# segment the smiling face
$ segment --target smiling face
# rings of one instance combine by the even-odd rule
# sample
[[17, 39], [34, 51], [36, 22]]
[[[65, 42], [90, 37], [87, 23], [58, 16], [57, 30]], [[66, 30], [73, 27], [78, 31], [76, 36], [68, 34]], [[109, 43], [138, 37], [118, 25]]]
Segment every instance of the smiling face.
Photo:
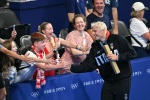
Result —
[[105, 42], [106, 38], [107, 28], [105, 23], [101, 22], [94, 22], [96, 23], [92, 23], [92, 32], [95, 37], [96, 40], [101, 40], [99, 41]]
[[45, 46], [45, 40], [41, 40], [43, 41], [38, 41], [34, 43], [34, 46], [36, 46], [37, 50], [44, 50]]
[[96, 40], [101, 40], [103, 43], [106, 39], [106, 30], [105, 29], [103, 30], [98, 29], [95, 25], [92, 29], [93, 35], [94, 35]]
[[105, 5], [104, 0], [94, 0], [93, 7], [94, 5], [94, 10], [97, 14], [98, 12], [98, 15], [103, 13]]
[[11, 51], [16, 52], [17, 52], [17, 48], [18, 49], [16, 44], [13, 40], [11, 45], [12, 45]]
[[53, 28], [51, 24], [49, 23], [45, 25], [45, 29], [41, 31], [46, 35], [46, 38], [51, 38], [51, 37], [53, 33]]
[[76, 19], [75, 17], [75, 22], [74, 26], [77, 30], [82, 31], [85, 29], [86, 22], [84, 21], [82, 17], [77, 17]]

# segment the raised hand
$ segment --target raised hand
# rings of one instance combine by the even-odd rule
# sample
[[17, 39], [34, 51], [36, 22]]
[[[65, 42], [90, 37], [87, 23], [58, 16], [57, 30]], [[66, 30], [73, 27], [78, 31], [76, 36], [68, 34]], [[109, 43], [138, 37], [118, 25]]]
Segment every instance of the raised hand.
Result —
[[14, 39], [15, 39], [17, 34], [16, 30], [13, 30], [11, 34], [11, 38]]

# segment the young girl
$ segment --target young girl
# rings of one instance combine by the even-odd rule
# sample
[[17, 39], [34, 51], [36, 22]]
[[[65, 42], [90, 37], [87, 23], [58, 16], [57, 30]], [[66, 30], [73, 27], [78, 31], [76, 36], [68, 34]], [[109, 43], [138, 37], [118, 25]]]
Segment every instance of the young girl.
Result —
[[[0, 58], [0, 62], [1, 60], [0, 64], [2, 67], [1, 71], [2, 69], [2, 74], [3, 78], [5, 78], [9, 80], [10, 82], [10, 84], [12, 84], [14, 80], [15, 76], [16, 78], [17, 72], [16, 67], [14, 65], [14, 59], [11, 57], [1, 52], [0, 53], [1, 57]], [[4, 41], [2, 45], [9, 50], [11, 50], [11, 51], [16, 53], [17, 49], [16, 43], [13, 41], [6, 40], [5, 43]]]

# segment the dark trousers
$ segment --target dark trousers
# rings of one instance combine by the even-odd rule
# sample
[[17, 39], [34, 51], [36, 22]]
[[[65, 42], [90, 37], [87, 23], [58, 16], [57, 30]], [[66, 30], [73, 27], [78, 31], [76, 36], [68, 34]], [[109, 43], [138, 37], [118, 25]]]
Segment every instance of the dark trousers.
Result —
[[140, 47], [134, 46], [133, 47], [135, 50], [137, 54], [137, 57], [135, 58], [139, 58], [146, 57], [150, 56], [150, 50], [148, 51], [147, 52], [144, 48]]
[[7, 94], [6, 96], [6, 100], [9, 100], [9, 95], [10, 97], [9, 91], [10, 83], [8, 79], [4, 79], [5, 86]]
[[101, 100], [129, 100], [130, 88], [131, 82], [131, 78], [126, 78], [128, 79], [124, 79], [116, 82], [111, 83], [109, 82], [104, 82], [101, 93]]

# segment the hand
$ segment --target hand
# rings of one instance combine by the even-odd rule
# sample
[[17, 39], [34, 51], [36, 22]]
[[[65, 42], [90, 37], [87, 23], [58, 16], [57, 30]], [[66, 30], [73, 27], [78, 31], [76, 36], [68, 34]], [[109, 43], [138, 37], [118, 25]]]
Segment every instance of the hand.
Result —
[[70, 67], [70, 63], [63, 61], [62, 61], [58, 63], [61, 67], [62, 68], [66, 68]]
[[96, 70], [99, 75], [100, 73], [100, 72], [98, 68]]
[[114, 34], [118, 34], [118, 29], [116, 28], [114, 28], [112, 33]]
[[55, 59], [54, 58], [51, 58], [47, 59], [47, 62], [51, 64], [56, 65], [57, 63]]
[[14, 29], [11, 34], [11, 38], [15, 39], [17, 34], [17, 33]]
[[118, 55], [113, 54], [109, 54], [107, 55], [108, 59], [109, 59], [113, 61], [117, 61], [118, 59]]
[[81, 49], [81, 51], [86, 52], [87, 50], [88, 49], [84, 46], [82, 46]]
[[34, 63], [33, 57], [28, 57], [28, 55], [23, 56], [25, 55], [21, 55], [23, 61], [24, 61], [28, 63]]

